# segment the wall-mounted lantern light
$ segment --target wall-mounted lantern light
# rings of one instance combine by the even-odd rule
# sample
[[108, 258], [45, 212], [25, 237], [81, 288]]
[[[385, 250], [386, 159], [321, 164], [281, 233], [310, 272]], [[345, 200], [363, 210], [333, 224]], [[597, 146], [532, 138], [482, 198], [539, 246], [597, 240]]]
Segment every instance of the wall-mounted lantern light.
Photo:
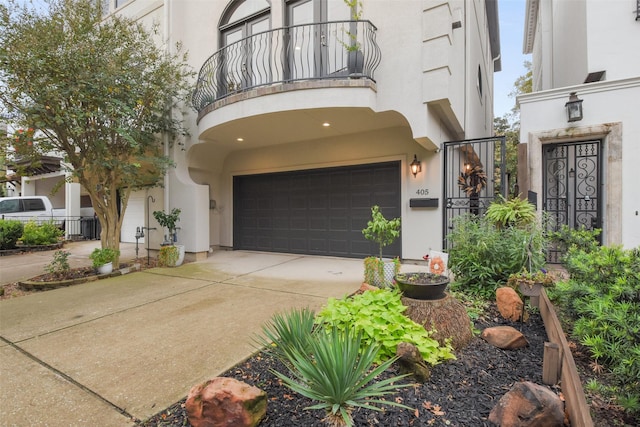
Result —
[[580, 121], [583, 117], [583, 113], [582, 104], [583, 100], [577, 97], [576, 92], [571, 92], [569, 100], [565, 105], [567, 113], [568, 122]]
[[418, 160], [416, 155], [414, 153], [414, 158], [412, 162], [410, 164], [410, 168], [411, 172], [415, 178], [418, 172], [421, 172], [421, 162]]

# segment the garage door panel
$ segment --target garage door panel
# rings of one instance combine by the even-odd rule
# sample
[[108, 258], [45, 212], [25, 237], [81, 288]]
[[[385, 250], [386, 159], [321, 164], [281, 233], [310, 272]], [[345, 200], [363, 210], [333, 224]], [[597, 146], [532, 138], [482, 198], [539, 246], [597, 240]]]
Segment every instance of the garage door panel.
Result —
[[[388, 217], [400, 217], [400, 162], [385, 163], [326, 169], [234, 177], [234, 248], [241, 249], [352, 257], [362, 257], [378, 253], [376, 245], [366, 240], [361, 232], [370, 218], [371, 205], [377, 204], [383, 206], [383, 213]], [[399, 256], [401, 244], [397, 243], [384, 251], [387, 256]]]

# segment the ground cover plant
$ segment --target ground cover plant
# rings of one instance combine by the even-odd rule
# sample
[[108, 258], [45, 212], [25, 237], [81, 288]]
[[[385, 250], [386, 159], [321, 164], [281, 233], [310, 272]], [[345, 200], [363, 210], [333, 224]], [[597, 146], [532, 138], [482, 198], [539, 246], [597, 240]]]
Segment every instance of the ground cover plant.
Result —
[[421, 326], [403, 314], [407, 308], [402, 304], [400, 291], [395, 290], [379, 289], [365, 292], [359, 295], [338, 300], [334, 298], [329, 299], [325, 307], [317, 316], [317, 322], [335, 327], [343, 331], [352, 330], [363, 333], [363, 340], [366, 344], [373, 343], [379, 343], [381, 347], [375, 359], [377, 364], [395, 356], [397, 345], [402, 342], [408, 342], [416, 345], [427, 363], [434, 365], [443, 361], [455, 358], [451, 345], [442, 346]]

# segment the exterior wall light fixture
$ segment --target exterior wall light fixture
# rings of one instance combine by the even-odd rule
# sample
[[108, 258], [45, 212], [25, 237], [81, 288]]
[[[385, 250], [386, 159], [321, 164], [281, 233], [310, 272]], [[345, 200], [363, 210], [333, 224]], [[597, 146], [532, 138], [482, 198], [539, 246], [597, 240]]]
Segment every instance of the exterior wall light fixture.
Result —
[[578, 98], [575, 92], [571, 92], [569, 100], [565, 105], [567, 113], [568, 122], [573, 122], [582, 120], [583, 116], [583, 112], [582, 105], [583, 100]]
[[418, 160], [416, 155], [414, 153], [414, 158], [412, 162], [410, 164], [410, 168], [412, 175], [413, 173], [414, 179], [417, 175], [417, 173], [421, 172], [421, 162]]

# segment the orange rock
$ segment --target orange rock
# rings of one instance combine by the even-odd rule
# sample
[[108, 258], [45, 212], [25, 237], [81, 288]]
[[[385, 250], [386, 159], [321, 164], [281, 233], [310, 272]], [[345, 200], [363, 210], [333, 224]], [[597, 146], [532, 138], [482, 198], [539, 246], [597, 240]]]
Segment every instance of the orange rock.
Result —
[[526, 427], [542, 426], [547, 427], [562, 427], [564, 422], [564, 404], [558, 396], [546, 387], [530, 382], [521, 382], [515, 384], [500, 400], [492, 410], [489, 416], [489, 421], [499, 426]]
[[497, 307], [500, 313], [506, 320], [517, 321], [521, 319], [523, 312], [523, 307], [524, 305], [522, 300], [514, 289], [509, 287], [501, 287], [496, 290], [496, 299]]
[[232, 378], [217, 377], [202, 384], [193, 387], [190, 391], [185, 404], [188, 420], [192, 427], [214, 427], [218, 426], [253, 427], [257, 426], [266, 414], [267, 396], [263, 390]]
[[484, 329], [480, 337], [493, 346], [503, 349], [512, 350], [525, 347], [529, 344], [525, 336], [521, 332], [510, 326], [497, 326]]

